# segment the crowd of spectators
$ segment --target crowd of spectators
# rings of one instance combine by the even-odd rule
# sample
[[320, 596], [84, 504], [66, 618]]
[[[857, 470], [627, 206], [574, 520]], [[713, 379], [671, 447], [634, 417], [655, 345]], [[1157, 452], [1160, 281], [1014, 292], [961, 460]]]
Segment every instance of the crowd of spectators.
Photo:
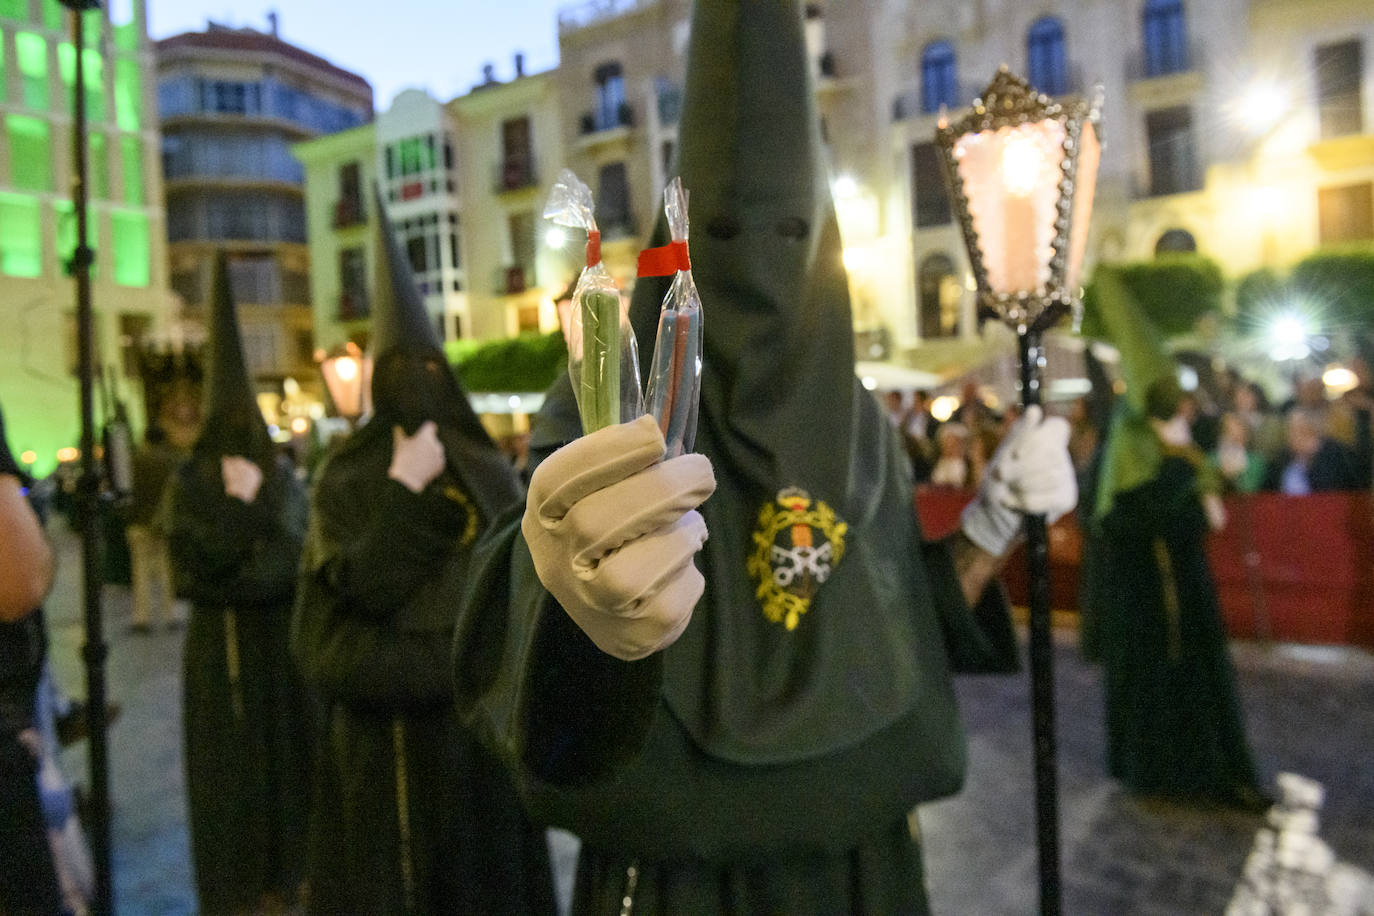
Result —
[[[1374, 471], [1374, 448], [1371, 444], [1371, 412], [1374, 408], [1374, 381], [1369, 352], [1363, 352], [1350, 362], [1356, 385], [1338, 395], [1332, 395], [1318, 372], [1299, 373], [1294, 377], [1289, 398], [1274, 404], [1261, 386], [1229, 368], [1216, 373], [1209, 384], [1185, 393], [1184, 409], [1194, 443], [1223, 482], [1223, 493], [1273, 492], [1294, 495], [1328, 491], [1369, 489]], [[888, 391], [883, 395], [889, 416], [903, 437], [917, 485], [976, 488], [988, 459], [1019, 410], [1015, 406], [999, 411], [990, 406], [975, 383], [964, 384], [957, 406], [942, 421], [932, 413], [932, 394], [927, 391]], [[1111, 394], [1096, 390], [1061, 408], [1072, 427], [1070, 452], [1081, 471], [1087, 468], [1105, 431]]]

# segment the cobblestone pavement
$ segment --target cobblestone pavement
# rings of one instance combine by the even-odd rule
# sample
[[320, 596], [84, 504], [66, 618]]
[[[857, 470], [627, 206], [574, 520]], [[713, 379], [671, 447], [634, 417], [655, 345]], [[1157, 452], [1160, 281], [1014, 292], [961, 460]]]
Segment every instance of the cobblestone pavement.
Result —
[[[1262, 820], [1262, 816], [1133, 799], [1105, 778], [1101, 672], [1081, 662], [1072, 629], [1055, 631], [1064, 912], [1073, 916], [1185, 916], [1223, 913]], [[127, 590], [112, 585], [104, 590], [110, 695], [124, 710], [110, 733], [116, 905], [120, 916], [192, 913], [194, 908], [181, 763], [180, 680], [182, 630], [131, 633]], [[1374, 655], [1357, 651], [1235, 643], [1233, 649], [1253, 748], [1268, 786], [1279, 771], [1299, 772], [1326, 785], [1319, 833], [1341, 860], [1374, 872]], [[969, 734], [970, 768], [964, 793], [920, 809], [931, 903], [939, 916], [1019, 916], [1037, 911], [1037, 879], [1027, 680], [1022, 676], [960, 678], [958, 691]], [[84, 676], [78, 656], [81, 643], [80, 566], [75, 537], [59, 519], [51, 528], [62, 560], [58, 583], [48, 605], [58, 680], [73, 695], [84, 695]], [[64, 763], [74, 781], [85, 781], [85, 742], [68, 749]], [[566, 841], [554, 845], [566, 887], [572, 858]]]

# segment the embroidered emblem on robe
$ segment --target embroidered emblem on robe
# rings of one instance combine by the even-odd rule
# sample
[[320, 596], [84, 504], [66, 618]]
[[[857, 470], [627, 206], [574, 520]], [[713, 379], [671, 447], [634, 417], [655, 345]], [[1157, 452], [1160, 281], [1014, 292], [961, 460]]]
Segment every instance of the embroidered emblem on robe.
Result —
[[843, 557], [847, 524], [839, 520], [834, 511], [822, 501], [812, 499], [806, 491], [789, 486], [778, 493], [775, 501], [762, 506], [753, 535], [754, 549], [747, 562], [748, 572], [757, 584], [756, 595], [768, 620], [783, 624], [788, 631], [796, 629], [818, 589], [824, 584]]

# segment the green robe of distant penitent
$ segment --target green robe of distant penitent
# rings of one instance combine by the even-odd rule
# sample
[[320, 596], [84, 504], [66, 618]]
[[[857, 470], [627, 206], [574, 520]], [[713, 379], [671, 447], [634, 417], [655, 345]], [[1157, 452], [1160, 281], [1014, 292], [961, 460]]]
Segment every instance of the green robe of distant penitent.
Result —
[[301, 685], [288, 654], [288, 630], [306, 514], [305, 495], [288, 462], [278, 462], [267, 475], [251, 505], [225, 494], [218, 458], [202, 455], [191, 460], [172, 478], [164, 509], [177, 592], [192, 602], [185, 643], [183, 700], [186, 777], [191, 843], [201, 913], [210, 915], [255, 909], [265, 894], [295, 900], [303, 875], [309, 795], [309, 732]]
[[452, 633], [460, 592], [466, 582], [470, 549], [480, 526], [479, 511], [450, 469], [417, 495], [386, 476], [392, 448], [392, 425], [376, 418], [325, 459], [317, 477], [293, 634], [293, 652], [325, 709], [317, 779], [318, 799], [311, 831], [311, 912], [326, 914], [536, 914], [553, 912], [552, 883], [543, 831], [528, 822], [503, 767], [460, 726], [452, 704]]
[[[913, 508], [909, 463], [876, 401], [856, 383], [857, 436], [869, 443], [853, 472], [872, 486], [868, 517], [850, 519], [844, 556], [794, 632], [765, 620], [752, 582], [743, 569], [727, 570], [741, 554], [724, 550], [701, 559], [708, 590], [691, 625], [703, 639], [731, 627], [759, 631], [762, 642], [748, 669], [720, 680], [693, 648], [676, 645], [641, 662], [623, 662], [599, 652], [541, 586], [519, 529], [520, 506], [498, 521], [476, 553], [455, 644], [459, 707], [508, 758], [536, 817], [571, 830], [583, 840], [574, 912], [617, 913], [630, 895], [634, 913], [920, 913], [926, 911], [918, 842], [908, 833], [907, 814], [917, 804], [958, 791], [964, 775], [965, 743], [950, 682], [951, 661], [969, 668], [1008, 670], [1016, 665], [1016, 648], [1002, 595], [994, 590], [977, 617], [965, 606], [946, 548], [922, 543]], [[773, 687], [767, 644], [799, 674], [798, 691], [822, 691], [800, 701], [817, 720], [857, 700], [848, 733], [838, 727], [827, 747], [786, 746], [777, 740], [764, 692]], [[579, 433], [568, 386], [557, 385], [536, 428], [535, 457]], [[710, 720], [716, 705], [749, 708], [756, 718], [733, 737], [751, 749], [713, 747], [690, 730]], [[755, 508], [736, 494], [720, 490], [701, 508], [709, 529], [728, 538], [727, 520]], [[865, 692], [881, 680], [902, 689], [864, 707]], [[784, 694], [773, 707], [780, 717], [798, 707]], [[669, 696], [701, 698], [684, 711]]]

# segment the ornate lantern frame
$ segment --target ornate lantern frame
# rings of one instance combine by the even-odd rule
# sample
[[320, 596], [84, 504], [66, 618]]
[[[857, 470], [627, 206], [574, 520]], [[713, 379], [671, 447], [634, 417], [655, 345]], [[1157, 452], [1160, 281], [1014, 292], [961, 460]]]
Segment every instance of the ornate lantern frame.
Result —
[[[942, 116], [936, 135], [977, 288], [979, 317], [1001, 320], [1019, 333], [1044, 331], [1081, 303], [1077, 278], [1070, 275], [1082, 259], [1082, 251], [1074, 252], [1073, 246], [1086, 243], [1073, 230], [1086, 233], [1089, 212], [1075, 213], [1076, 204], [1085, 203], [1090, 211], [1096, 178], [1097, 161], [1091, 163], [1092, 174], [1079, 182], [1085, 127], [1092, 132], [1091, 144], [1100, 144], [1100, 100], [1089, 101], [1075, 96], [1057, 100], [1037, 92], [1003, 64], [981, 96], [973, 101], [971, 111], [952, 125]], [[994, 292], [956, 153], [962, 137], [1053, 120], [1063, 126], [1062, 158], [1048, 281], [1044, 290], [1019, 290], [1013, 293]]]

